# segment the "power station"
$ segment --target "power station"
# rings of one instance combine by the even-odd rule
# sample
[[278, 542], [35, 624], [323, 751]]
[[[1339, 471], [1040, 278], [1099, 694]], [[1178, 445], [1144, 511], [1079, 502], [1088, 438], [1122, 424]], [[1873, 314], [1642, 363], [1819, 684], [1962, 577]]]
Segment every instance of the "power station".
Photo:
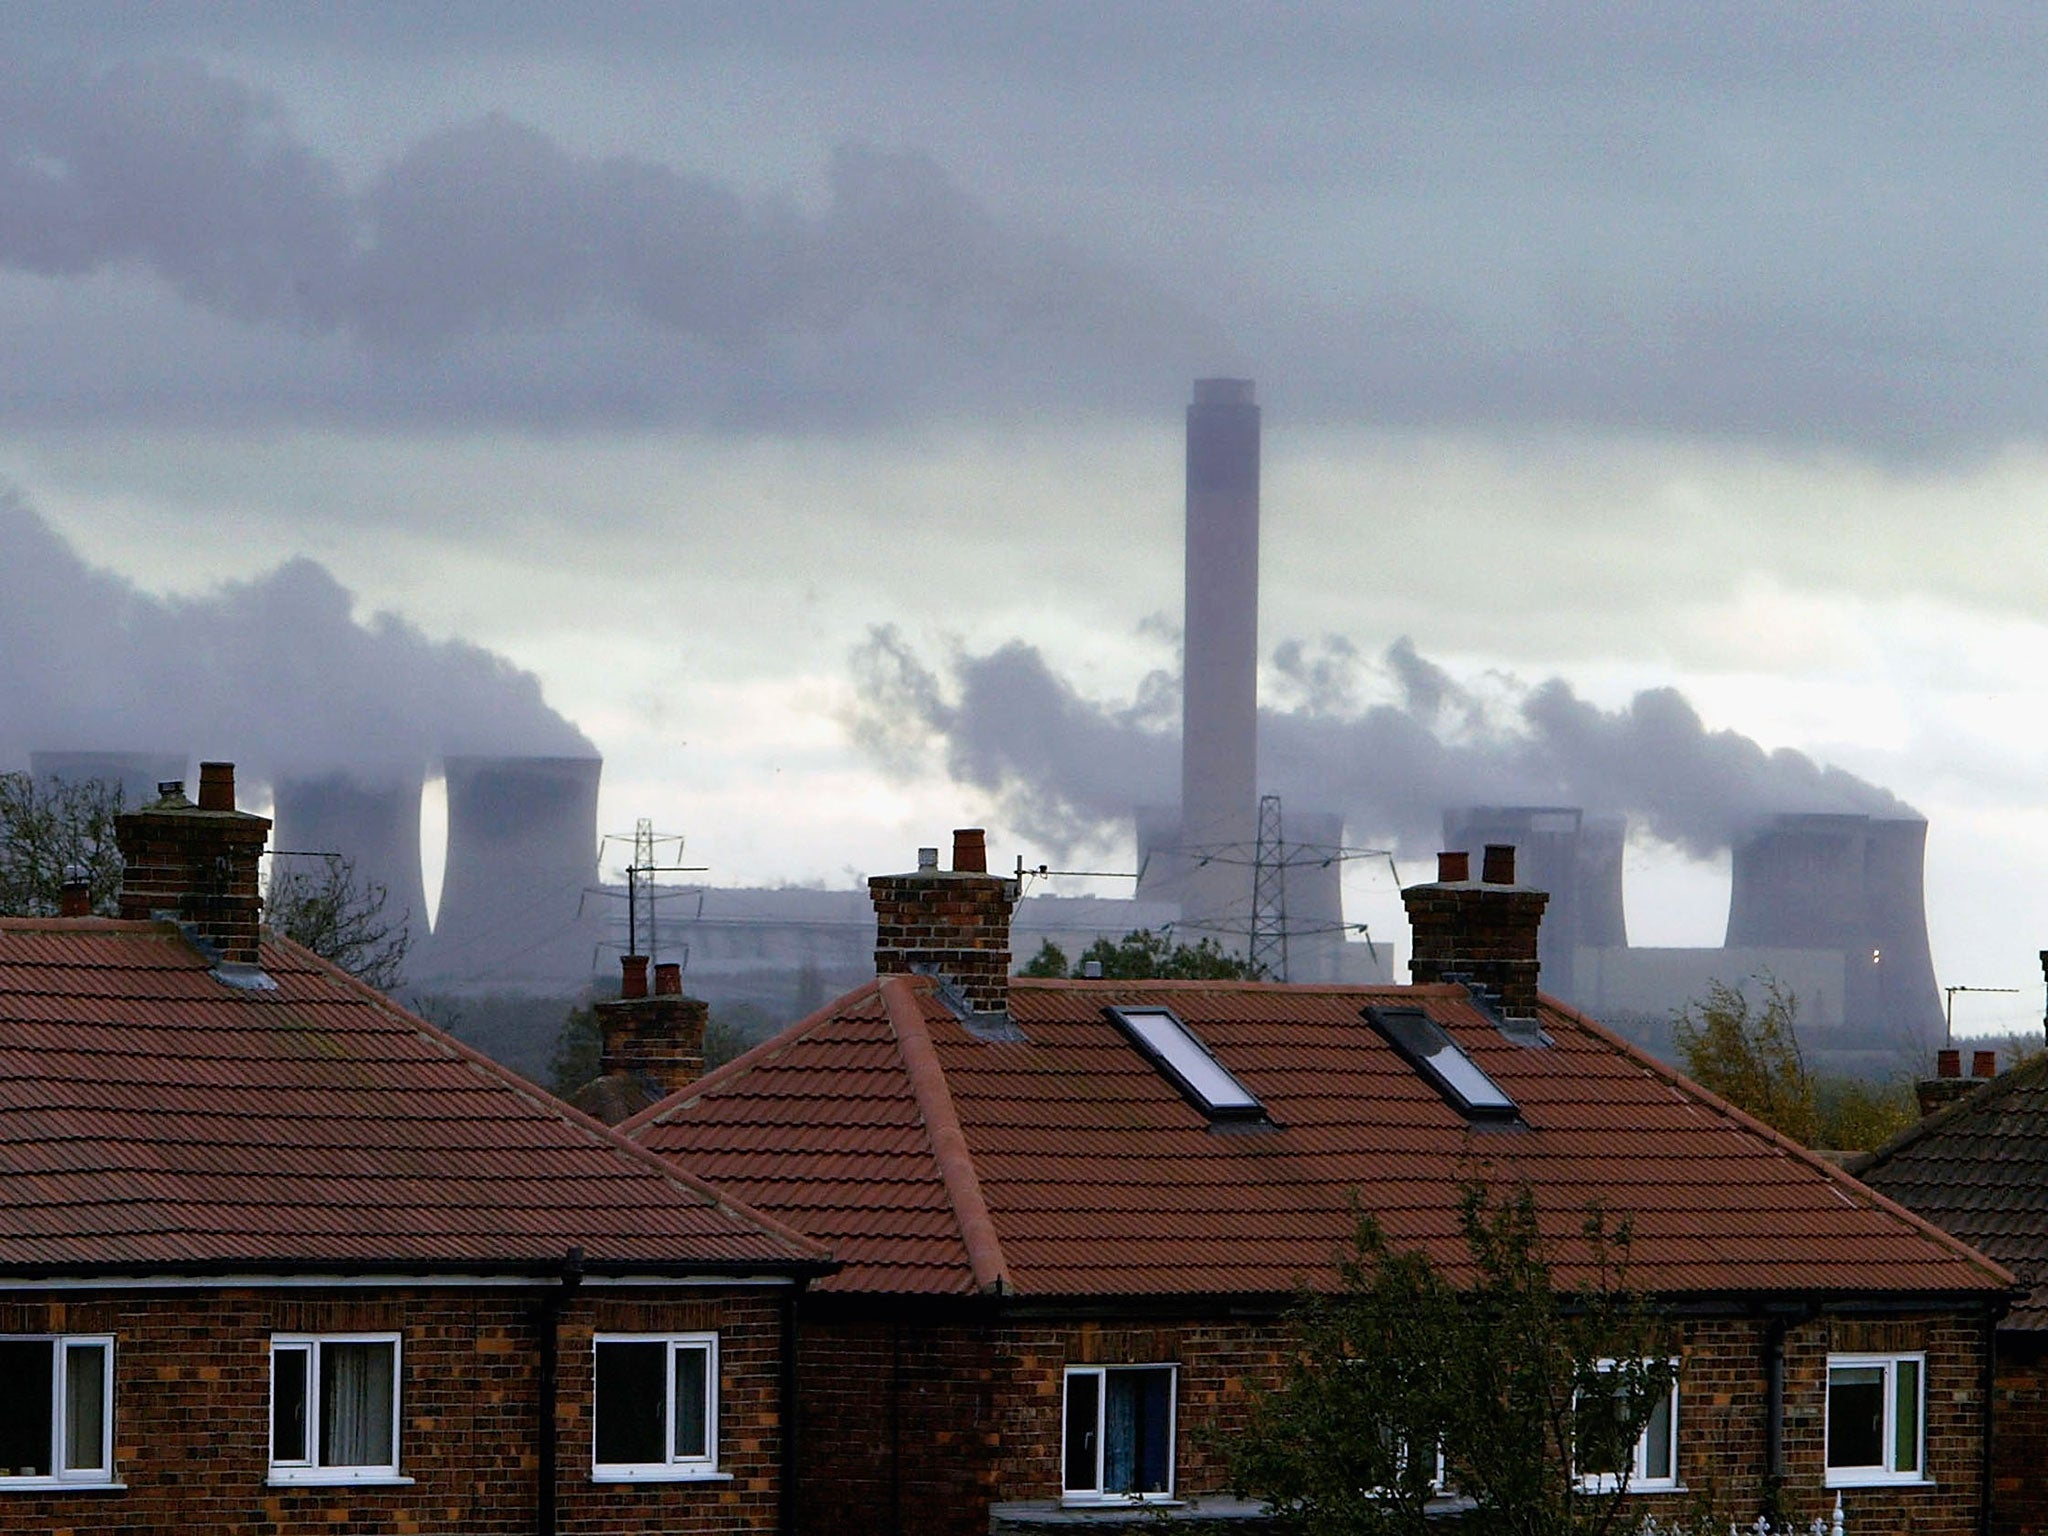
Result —
[[[1016, 928], [1020, 962], [1046, 937], [1069, 951], [1145, 926], [1247, 953], [1258, 939], [1297, 982], [1392, 979], [1391, 951], [1351, 940], [1342, 913], [1343, 816], [1312, 807], [1261, 806], [1258, 693], [1262, 414], [1250, 379], [1199, 378], [1186, 411], [1183, 689], [1179, 803], [1136, 808], [1136, 897], [1032, 897], [1019, 906]], [[1628, 826], [1621, 816], [1569, 805], [1470, 805], [1445, 810], [1442, 848], [1478, 854], [1490, 842], [1516, 845], [1523, 882], [1550, 892], [1539, 956], [1546, 990], [1602, 1019], [1664, 1018], [1715, 979], [1734, 985], [1768, 971], [1799, 996], [1806, 1022], [1896, 1043], [1924, 1044], [1942, 1021], [1923, 908], [1925, 821], [1908, 816], [1790, 813], [1768, 819], [1734, 840], [1727, 934], [1722, 948], [1642, 948], [1628, 944], [1622, 885]], [[588, 985], [611, 934], [611, 913], [586, 899], [598, 880], [600, 758], [448, 755], [442, 764], [448, 806], [445, 875], [431, 929], [422, 872], [421, 786], [430, 766], [424, 760], [269, 765], [280, 857], [342, 853], [411, 918], [410, 980], [427, 989], [563, 990]], [[662, 932], [689, 949], [699, 994], [764, 995], [770, 978], [803, 973], [801, 995], [866, 973], [873, 916], [857, 893], [725, 888], [698, 891], [688, 912], [664, 912]], [[187, 758], [160, 752], [36, 751], [29, 766], [40, 777], [118, 782], [131, 805], [153, 798], [159, 781], [185, 778]]]

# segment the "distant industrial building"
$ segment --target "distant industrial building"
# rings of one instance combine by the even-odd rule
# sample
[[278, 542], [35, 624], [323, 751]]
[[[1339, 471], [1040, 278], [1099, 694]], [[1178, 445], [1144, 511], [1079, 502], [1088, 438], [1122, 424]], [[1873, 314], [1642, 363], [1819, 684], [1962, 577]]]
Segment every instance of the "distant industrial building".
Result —
[[1490, 807], [1455, 808], [1444, 813], [1444, 847], [1477, 853], [1485, 843], [1510, 843], [1522, 850], [1525, 882], [1552, 893], [1543, 935], [1546, 988], [1591, 1015], [1663, 1046], [1673, 1010], [1702, 997], [1714, 981], [1742, 990], [1766, 976], [1796, 997], [1809, 1044], [1823, 1053], [1882, 1055], [1930, 1047], [1942, 1028], [1942, 1010], [1928, 942], [1924, 902], [1924, 819], [1853, 814], [1783, 814], [1756, 828], [1732, 849], [1730, 910], [1723, 947], [1629, 947], [1623, 914], [1623, 850], [1627, 828], [1620, 818], [1587, 816], [1575, 807]]

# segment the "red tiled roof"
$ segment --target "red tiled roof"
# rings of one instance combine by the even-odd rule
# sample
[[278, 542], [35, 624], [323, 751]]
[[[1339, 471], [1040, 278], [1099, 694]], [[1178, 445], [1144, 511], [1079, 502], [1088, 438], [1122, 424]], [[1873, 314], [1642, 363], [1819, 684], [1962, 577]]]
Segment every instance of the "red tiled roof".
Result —
[[321, 1268], [525, 1270], [560, 1262], [570, 1245], [583, 1247], [588, 1265], [668, 1271], [803, 1267], [825, 1257], [820, 1247], [632, 1146], [291, 943], [265, 941], [261, 960], [275, 991], [231, 988], [168, 925], [120, 920], [0, 919], [0, 1273]]
[[[1664, 1295], [1999, 1293], [2011, 1279], [1995, 1265], [1571, 1012], [1545, 1005], [1546, 1048], [1512, 1041], [1455, 986], [1356, 988], [1221, 982], [1013, 981], [1009, 1009], [1023, 1040], [980, 1039], [957, 1021], [922, 978], [892, 977], [863, 988], [626, 1124], [627, 1134], [831, 1245], [847, 1267], [823, 1289], [962, 1294], [996, 1287], [1045, 1296], [1277, 1293], [1327, 1281], [1355, 1199], [1400, 1243], [1422, 1245], [1454, 1272], [1463, 1256], [1455, 1212], [1461, 1180], [1527, 1181], [1564, 1257], [1590, 1205], [1633, 1222], [1632, 1279]], [[1108, 1003], [1169, 1005], [1267, 1108], [1277, 1128], [1215, 1130], [1102, 1013]], [[1494, 1129], [1468, 1123], [1363, 1020], [1366, 1006], [1424, 1007], [1518, 1103], [1521, 1125]]]

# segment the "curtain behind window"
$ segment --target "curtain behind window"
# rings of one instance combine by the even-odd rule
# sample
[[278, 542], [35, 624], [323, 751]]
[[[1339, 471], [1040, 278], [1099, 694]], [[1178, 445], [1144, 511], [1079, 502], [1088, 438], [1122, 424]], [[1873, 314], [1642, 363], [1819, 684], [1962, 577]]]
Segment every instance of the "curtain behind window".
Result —
[[105, 1470], [106, 1344], [75, 1344], [67, 1346], [65, 1370], [65, 1468], [72, 1472]]
[[330, 1466], [388, 1466], [394, 1464], [393, 1427], [394, 1349], [390, 1343], [327, 1343], [320, 1349], [322, 1465]]
[[1114, 1370], [1107, 1373], [1103, 1458], [1103, 1493], [1147, 1493], [1167, 1491], [1172, 1372], [1162, 1369], [1137, 1370]]

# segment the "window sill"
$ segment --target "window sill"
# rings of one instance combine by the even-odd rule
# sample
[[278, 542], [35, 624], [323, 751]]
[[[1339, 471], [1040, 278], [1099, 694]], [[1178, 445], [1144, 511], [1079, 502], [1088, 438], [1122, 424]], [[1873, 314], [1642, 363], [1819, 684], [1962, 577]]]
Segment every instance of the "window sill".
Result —
[[1061, 1495], [1060, 1505], [1064, 1508], [1092, 1510], [1146, 1508], [1182, 1508], [1182, 1501], [1167, 1493], [1118, 1494], [1074, 1493]]
[[387, 1471], [350, 1473], [342, 1469], [273, 1469], [266, 1480], [268, 1486], [301, 1487], [406, 1487], [415, 1485], [415, 1479]]
[[69, 1492], [125, 1492], [128, 1486], [124, 1482], [48, 1477], [10, 1477], [0, 1477], [0, 1493], [25, 1492], [47, 1493], [52, 1491]]
[[1620, 1492], [1630, 1496], [1638, 1495], [1649, 1496], [1653, 1495], [1682, 1494], [1689, 1491], [1687, 1485], [1677, 1481], [1631, 1479], [1624, 1491], [1616, 1479], [1604, 1477], [1588, 1477], [1579, 1479], [1578, 1491], [1589, 1494], [1606, 1495]]
[[1828, 1471], [1823, 1487], [1828, 1489], [1937, 1487], [1937, 1481], [1918, 1474], [1906, 1475], [1841, 1471]]
[[671, 1468], [666, 1467], [641, 1470], [609, 1467], [592, 1471], [591, 1482], [595, 1485], [627, 1485], [653, 1483], [712, 1483], [733, 1481], [735, 1475], [714, 1469]]

